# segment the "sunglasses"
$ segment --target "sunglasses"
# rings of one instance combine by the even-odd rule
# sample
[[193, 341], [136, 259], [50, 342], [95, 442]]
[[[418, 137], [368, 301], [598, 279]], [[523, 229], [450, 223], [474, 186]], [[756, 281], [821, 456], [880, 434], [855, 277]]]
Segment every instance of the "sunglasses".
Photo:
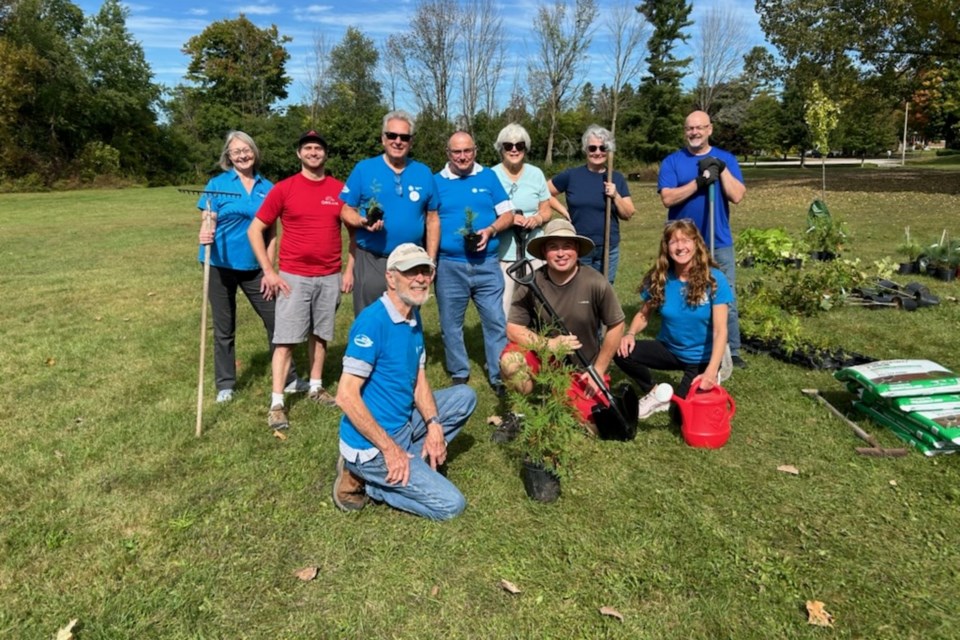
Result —
[[412, 138], [412, 134], [407, 134], [387, 131], [382, 134], [388, 139], [392, 141], [398, 139], [403, 142], [410, 142]]
[[608, 151], [608, 147], [605, 145], [587, 145], [587, 152], [593, 153], [599, 151], [604, 153]]
[[526, 144], [523, 140], [515, 143], [507, 142], [502, 142], [502, 150], [509, 152], [515, 149], [519, 152], [526, 152]]

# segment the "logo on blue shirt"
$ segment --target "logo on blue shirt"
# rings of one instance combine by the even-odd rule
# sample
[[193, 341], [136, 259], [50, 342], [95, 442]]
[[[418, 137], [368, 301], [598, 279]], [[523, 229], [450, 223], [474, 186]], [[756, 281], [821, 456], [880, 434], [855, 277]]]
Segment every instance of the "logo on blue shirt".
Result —
[[367, 336], [363, 334], [358, 334], [354, 339], [354, 344], [359, 347], [364, 348], [369, 348], [374, 344], [372, 340]]

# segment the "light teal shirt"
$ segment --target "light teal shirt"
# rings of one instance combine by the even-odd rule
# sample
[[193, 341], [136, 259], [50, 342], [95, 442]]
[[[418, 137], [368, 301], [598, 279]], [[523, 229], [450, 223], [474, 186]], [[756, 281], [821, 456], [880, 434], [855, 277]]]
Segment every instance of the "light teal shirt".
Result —
[[[524, 164], [522, 173], [516, 183], [511, 182], [501, 162], [492, 169], [510, 198], [515, 208], [523, 211], [523, 215], [528, 218], [537, 215], [540, 203], [550, 198], [546, 179], [542, 171], [538, 168], [529, 164]], [[514, 234], [509, 230], [500, 234], [500, 243], [498, 255], [501, 261], [512, 262], [519, 259], [517, 255], [518, 249]], [[542, 226], [529, 233], [528, 241], [542, 234]], [[533, 260], [533, 257], [528, 253], [526, 257]]]

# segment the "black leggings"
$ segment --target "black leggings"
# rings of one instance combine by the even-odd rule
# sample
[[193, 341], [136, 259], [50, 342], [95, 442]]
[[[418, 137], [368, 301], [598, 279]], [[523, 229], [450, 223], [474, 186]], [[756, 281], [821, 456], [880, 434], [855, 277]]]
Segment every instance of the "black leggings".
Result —
[[642, 340], [636, 342], [633, 350], [625, 357], [615, 355], [614, 360], [615, 364], [635, 381], [645, 393], [650, 391], [654, 386], [651, 369], [670, 371], [682, 371], [683, 375], [678, 387], [675, 388], [675, 394], [682, 398], [687, 396], [693, 378], [704, 371], [709, 363], [697, 363], [691, 364], [680, 361], [662, 342], [655, 340]]

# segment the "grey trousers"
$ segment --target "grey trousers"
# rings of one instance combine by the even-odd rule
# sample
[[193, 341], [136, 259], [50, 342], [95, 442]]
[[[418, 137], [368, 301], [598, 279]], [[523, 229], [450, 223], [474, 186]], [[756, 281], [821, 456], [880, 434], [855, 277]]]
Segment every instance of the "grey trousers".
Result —
[[[210, 272], [209, 294], [214, 332], [214, 361], [216, 386], [217, 390], [232, 389], [236, 386], [236, 364], [235, 343], [237, 290], [242, 291], [263, 323], [265, 329], [269, 350], [272, 358], [274, 346], [272, 341], [275, 320], [274, 301], [264, 299], [260, 292], [261, 270], [244, 271], [212, 266]], [[291, 367], [287, 377], [287, 383], [293, 382], [297, 376], [295, 367]]]

